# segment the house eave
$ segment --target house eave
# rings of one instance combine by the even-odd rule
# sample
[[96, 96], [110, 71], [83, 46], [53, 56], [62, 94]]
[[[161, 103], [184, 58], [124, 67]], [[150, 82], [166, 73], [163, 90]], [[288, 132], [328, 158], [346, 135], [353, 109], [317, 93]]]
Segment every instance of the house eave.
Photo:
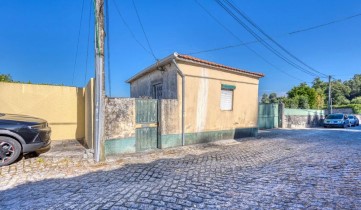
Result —
[[254, 73], [250, 72], [246, 72], [237, 70], [233, 70], [228, 68], [225, 68], [220, 66], [216, 66], [200, 62], [192, 61], [190, 60], [177, 57], [176, 56], [176, 60], [185, 62], [186, 63], [190, 63], [202, 66], [219, 70], [233, 73], [244, 76], [260, 79], [261, 78], [265, 76], [262, 74]]
[[148, 67], [135, 75], [127, 80], [126, 81], [127, 83], [131, 83], [144, 75], [145, 75], [156, 70], [160, 66], [162, 66], [171, 62], [172, 62], [172, 60], [176, 58], [176, 53], [174, 53], [160, 60], [154, 64]]
[[241, 75], [258, 79], [259, 79], [265, 76], [264, 75], [260, 73], [258, 73], [250, 72], [233, 68], [218, 64], [212, 63], [207, 63], [203, 61], [202, 62], [198, 61], [190, 60], [191, 59], [182, 58], [183, 55], [179, 55], [179, 54], [175, 52], [152, 65], [148, 67], [142, 71], [138, 73], [126, 81], [127, 83], [131, 83], [141, 77], [156, 70], [157, 70], [158, 67], [163, 66], [167, 64], [172, 62], [173, 59], [187, 63], [189, 63], [207, 67], [229, 72], [235, 73]]

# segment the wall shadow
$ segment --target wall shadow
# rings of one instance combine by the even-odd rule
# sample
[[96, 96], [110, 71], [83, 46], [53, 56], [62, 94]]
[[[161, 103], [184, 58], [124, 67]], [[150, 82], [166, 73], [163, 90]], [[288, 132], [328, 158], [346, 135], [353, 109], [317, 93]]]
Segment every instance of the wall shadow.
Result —
[[77, 105], [76, 109], [77, 115], [77, 121], [75, 133], [76, 140], [82, 145], [85, 147], [87, 147], [85, 140], [85, 89], [83, 88], [78, 88], [76, 89], [77, 93]]
[[[225, 178], [214, 183], [209, 181], [222, 177], [231, 175], [230, 172], [236, 170], [247, 171], [253, 167], [243, 168], [240, 164], [226, 165], [218, 164], [219, 171], [209, 166], [209, 162], [221, 160], [219, 158], [231, 152], [238, 155], [243, 155], [234, 152], [231, 145], [224, 151], [220, 150], [221, 153], [215, 156], [213, 152], [208, 152], [198, 155], [194, 154], [190, 154], [180, 158], [166, 158], [153, 161], [149, 163], [133, 164], [127, 164], [119, 168], [105, 171], [101, 170], [70, 178], [53, 178], [22, 184], [9, 189], [0, 191], [0, 209], [42, 209], [46, 208], [63, 209], [87, 209], [96, 207], [98, 209], [107, 202], [126, 208], [136, 208], [151, 209], [150, 201], [154, 200], [158, 202], [152, 202], [153, 207], [160, 207], [161, 203], [174, 203], [169, 206], [164, 207], [168, 209], [173, 208], [197, 208], [206, 198], [211, 199], [218, 196], [223, 197], [227, 197], [227, 188], [219, 187], [229, 185], [229, 179]], [[222, 200], [218, 201], [220, 205], [226, 205], [227, 198]], [[262, 154], [257, 151], [254, 158]], [[265, 162], [261, 162], [259, 166], [265, 165]], [[176, 198], [179, 202], [175, 203]], [[203, 163], [204, 160], [210, 160]]]

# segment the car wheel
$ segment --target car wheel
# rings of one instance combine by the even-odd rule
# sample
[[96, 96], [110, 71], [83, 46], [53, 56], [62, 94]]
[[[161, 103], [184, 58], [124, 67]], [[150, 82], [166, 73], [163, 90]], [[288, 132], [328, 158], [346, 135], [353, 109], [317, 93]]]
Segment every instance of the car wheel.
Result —
[[13, 139], [8, 137], [0, 136], [0, 167], [3, 166], [8, 165], [14, 162], [19, 156], [21, 152], [21, 146], [19, 142]]

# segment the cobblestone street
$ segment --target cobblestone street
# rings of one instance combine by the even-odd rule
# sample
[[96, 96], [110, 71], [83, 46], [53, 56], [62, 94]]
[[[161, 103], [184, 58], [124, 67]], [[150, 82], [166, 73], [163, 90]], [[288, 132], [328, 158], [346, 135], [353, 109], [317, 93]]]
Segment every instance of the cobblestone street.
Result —
[[104, 163], [97, 164], [87, 157], [82, 155], [71, 157], [52, 157], [51, 153], [38, 157], [22, 160], [11, 166], [0, 168], [0, 209], [171, 209], [243, 209], [247, 208], [266, 209], [274, 208], [281, 209], [361, 209], [361, 128], [357, 127], [344, 129], [313, 129], [261, 131], [257, 138], [243, 139], [239, 141], [229, 140], [205, 144], [145, 153], [112, 157]]

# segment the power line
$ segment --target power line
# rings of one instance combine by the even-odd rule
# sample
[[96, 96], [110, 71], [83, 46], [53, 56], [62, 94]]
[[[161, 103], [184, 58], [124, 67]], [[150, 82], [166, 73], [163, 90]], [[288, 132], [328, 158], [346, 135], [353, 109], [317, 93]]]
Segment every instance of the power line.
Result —
[[105, 8], [106, 6], [105, 14], [106, 22], [105, 20], [106, 28], [106, 37], [107, 57], [107, 63], [108, 77], [108, 81], [109, 95], [111, 98], [111, 75], [110, 58], [110, 33], [109, 24], [110, 26], [109, 19], [109, 10], [108, 1], [110, 0], [105, 0]]
[[307, 74], [311, 75], [312, 76], [317, 76], [311, 72], [304, 69], [298, 65], [291, 61], [280, 53], [266, 42], [259, 36], [250, 28], [244, 23], [231, 11], [220, 1], [218, 0], [215, 1], [231, 16], [241, 25], [253, 36], [263, 45], [269, 50], [280, 58], [294, 67], [302, 71]]
[[81, 15], [80, 20], [80, 24], [79, 28], [77, 41], [76, 50], [74, 65], [73, 70], [72, 85], [74, 85], [75, 73], [76, 66], [78, 53], [79, 43], [80, 38], [81, 30], [83, 15], [84, 4], [84, 0], [82, 2]]
[[328, 22], [329, 23], [326, 23], [314, 26], [303, 29], [298, 30], [291, 32], [287, 33], [291, 35], [294, 34], [303, 32], [316, 29], [322, 27], [333, 24], [340, 22], [349, 20], [354, 18], [359, 17], [361, 16], [361, 13], [360, 13], [350, 16], [340, 19]]
[[253, 21], [243, 12], [236, 6], [228, 0], [223, 0], [232, 8], [245, 19], [253, 26], [277, 46], [285, 52], [291, 57], [293, 58], [311, 70], [317, 73], [318, 74], [325, 76], [327, 76], [326, 74], [322, 73], [319, 71], [310, 66], [301, 60], [289, 51], [282, 46], [282, 45], [277, 42], [269, 35], [263, 30]]
[[317, 76], [316, 74], [302, 67], [290, 60], [275, 49], [269, 44], [264, 40], [250, 28], [242, 21], [227, 7], [219, 0], [215, 0], [225, 11], [243, 27], [264, 46], [270, 51], [283, 60], [292, 66], [309, 75], [313, 76]]
[[192, 55], [204, 53], [215, 51], [224, 50], [226, 49], [238, 47], [247, 45], [248, 44], [254, 43], [258, 43], [258, 41], [253, 41], [251, 42], [244, 42], [239, 44], [223, 46], [224, 47], [220, 47], [209, 49], [199, 51], [189, 52], [187, 54], [187, 52], [184, 54]]
[[88, 28], [87, 45], [86, 58], [85, 67], [84, 84], [85, 87], [86, 85], [87, 74], [88, 68], [89, 51], [90, 34], [91, 28], [91, 20], [92, 4], [92, 0], [90, 0], [89, 10], [88, 23]]
[[[349, 20], [356, 17], [360, 17], [361, 15], [361, 13], [355, 15], [349, 16], [345, 18], [337, 20], [322, 24], [314, 26], [309, 27], [304, 29], [301, 29], [290, 32], [284, 34], [273, 36], [276, 37], [284, 37], [289, 35], [293, 35], [297, 33], [300, 33], [326, 26], [332, 24], [340, 22]], [[238, 47], [250, 44], [260, 43], [256, 40], [253, 41], [251, 41], [245, 42], [241, 44], [228, 45], [226, 46], [209, 49], [198, 51], [190, 52], [185, 54], [193, 55], [196, 54], [204, 53], [221, 50]]]
[[253, 49], [246, 45], [245, 44], [241, 39], [228, 28], [223, 24], [209, 11], [201, 4], [196, 0], [195, 1], [210, 17], [216, 22], [225, 30], [229, 33], [243, 45], [249, 50], [252, 52], [262, 60], [277, 70], [283, 73], [292, 78], [297, 80], [302, 81], [302, 80], [286, 72], [279, 68], [269, 61], [264, 57]]
[[118, 6], [115, 0], [112, 1], [119, 16], [123, 23], [126, 27], [128, 31], [131, 35], [132, 37], [137, 43], [140, 47], [150, 55], [153, 56], [151, 52], [137, 39], [134, 33], [130, 27], [127, 23], [122, 15]]
[[141, 20], [136, 6], [134, 0], [132, 0], [133, 6], [137, 16], [139, 22], [141, 26], [142, 30], [147, 42], [149, 48], [153, 56], [156, 61], [158, 60], [154, 53], [154, 52], [151, 46], [147, 35], [145, 31]]

